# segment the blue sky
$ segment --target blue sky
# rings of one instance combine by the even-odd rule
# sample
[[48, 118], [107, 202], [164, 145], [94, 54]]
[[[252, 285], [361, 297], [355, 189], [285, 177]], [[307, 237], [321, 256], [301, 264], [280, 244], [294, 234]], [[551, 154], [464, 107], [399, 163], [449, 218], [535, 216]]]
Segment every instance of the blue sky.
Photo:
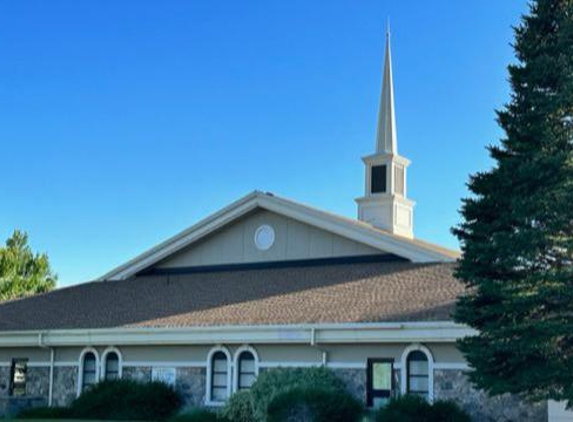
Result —
[[459, 221], [460, 199], [465, 196], [468, 174], [492, 165], [484, 147], [501, 137], [493, 112], [509, 99], [506, 65], [513, 60], [511, 27], [527, 9], [525, 0], [350, 1], [210, 1], [0, 0], [0, 241], [8, 237], [15, 227], [28, 231], [34, 249], [48, 253], [62, 286], [92, 279], [256, 188], [265, 190], [347, 216], [356, 216], [355, 198], [363, 193], [363, 167], [359, 157], [373, 152], [381, 80], [385, 23], [391, 18], [399, 152], [413, 161], [409, 175], [409, 196], [417, 202], [415, 221], [416, 237], [452, 247], [458, 246], [448, 229]]

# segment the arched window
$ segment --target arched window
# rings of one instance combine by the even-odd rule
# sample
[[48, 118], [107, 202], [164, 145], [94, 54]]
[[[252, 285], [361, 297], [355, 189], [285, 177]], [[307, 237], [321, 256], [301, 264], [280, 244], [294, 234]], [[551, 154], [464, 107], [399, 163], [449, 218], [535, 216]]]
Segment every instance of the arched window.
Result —
[[418, 395], [428, 398], [429, 392], [429, 370], [428, 359], [425, 353], [421, 351], [413, 351], [409, 353], [407, 360], [407, 393]]
[[82, 370], [82, 376], [81, 391], [84, 391], [96, 383], [98, 378], [97, 375], [97, 358], [94, 352], [89, 351], [84, 354], [81, 370]]
[[433, 383], [434, 361], [431, 351], [426, 347], [420, 344], [414, 344], [407, 347], [402, 354], [401, 363], [401, 390], [402, 394], [412, 394], [421, 396], [425, 398], [429, 401], [433, 401]]
[[115, 380], [120, 378], [120, 359], [118, 353], [115, 351], [110, 351], [104, 354], [103, 363], [103, 376], [104, 380]]
[[259, 372], [259, 357], [257, 351], [252, 347], [248, 345], [243, 345], [236, 350], [234, 355], [233, 376], [233, 391], [249, 389], [255, 381]]
[[208, 395], [207, 400], [208, 404], [215, 405], [222, 404], [229, 398], [231, 391], [231, 384], [230, 355], [227, 349], [220, 347], [212, 350], [209, 355], [208, 366], [207, 391]]
[[252, 352], [245, 350], [240, 353], [238, 358], [237, 379], [237, 389], [242, 390], [249, 389], [255, 381], [257, 376], [256, 369], [256, 364], [255, 357]]

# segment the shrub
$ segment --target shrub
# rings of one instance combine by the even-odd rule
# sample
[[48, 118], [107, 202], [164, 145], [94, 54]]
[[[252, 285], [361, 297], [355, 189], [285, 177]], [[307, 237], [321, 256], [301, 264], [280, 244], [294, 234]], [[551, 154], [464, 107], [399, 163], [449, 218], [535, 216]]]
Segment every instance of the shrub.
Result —
[[182, 403], [180, 397], [172, 388], [161, 382], [142, 383], [129, 380], [116, 380], [112, 381], [104, 381], [95, 385], [84, 393], [71, 404], [71, 415], [75, 418], [113, 420], [148, 420], [159, 421], [167, 419], [179, 409]]
[[391, 399], [388, 404], [379, 410], [376, 416], [376, 422], [393, 422], [397, 421], [406, 422], [426, 422], [432, 406], [422, 397], [411, 395], [406, 395], [400, 397]]
[[441, 400], [436, 402], [432, 405], [431, 416], [429, 422], [471, 422], [471, 419], [468, 413], [461, 409], [455, 402], [451, 401], [445, 401]]
[[18, 414], [17, 419], [62, 419], [71, 418], [71, 412], [69, 408], [61, 407], [37, 407], [28, 409], [22, 411]]
[[437, 401], [433, 404], [428, 403], [424, 398], [418, 396], [406, 395], [390, 400], [388, 405], [380, 409], [377, 413], [375, 418], [376, 422], [393, 422], [397, 421], [406, 422], [469, 422], [472, 420], [467, 413], [461, 409], [454, 402], [448, 401]]
[[222, 414], [229, 420], [233, 422], [256, 422], [254, 411], [252, 395], [250, 391], [239, 391], [231, 396], [223, 410]]
[[311, 368], [278, 368], [262, 372], [257, 379], [251, 388], [252, 401], [254, 410], [255, 420], [263, 422], [267, 420], [267, 410], [269, 405], [274, 398], [280, 394], [293, 389], [303, 388], [310, 389], [345, 391], [344, 383], [335, 376], [333, 372], [326, 368], [322, 367], [313, 367]]
[[171, 418], [168, 422], [227, 422], [227, 419], [223, 417], [212, 411], [205, 409], [195, 409], [189, 412], [179, 414]]
[[296, 422], [300, 421], [323, 422], [357, 422], [361, 420], [363, 412], [363, 407], [361, 403], [347, 392], [335, 389], [299, 388], [295, 388], [279, 394], [269, 404], [267, 417], [269, 422]]

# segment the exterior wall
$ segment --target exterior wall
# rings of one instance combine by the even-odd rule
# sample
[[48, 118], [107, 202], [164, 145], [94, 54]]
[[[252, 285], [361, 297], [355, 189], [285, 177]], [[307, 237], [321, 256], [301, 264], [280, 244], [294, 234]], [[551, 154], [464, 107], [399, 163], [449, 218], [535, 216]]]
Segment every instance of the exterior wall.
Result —
[[78, 366], [56, 366], [54, 369], [53, 398], [53, 404], [56, 406], [64, 406], [68, 405], [76, 398], [78, 377]]
[[184, 402], [187, 407], [195, 407], [200, 406], [205, 402], [206, 396], [206, 368], [177, 368], [176, 373], [176, 382], [175, 389], [182, 395]]
[[[181, 394], [186, 407], [195, 407], [200, 406], [205, 402], [206, 376], [206, 368], [188, 367], [180, 367], [176, 369], [176, 378], [175, 389]], [[122, 378], [145, 382], [151, 381], [152, 377], [152, 367], [125, 367], [123, 370]]]
[[469, 382], [466, 375], [460, 370], [434, 370], [434, 393], [435, 399], [453, 400], [472, 415], [475, 422], [513, 422], [520, 421], [537, 422], [548, 421], [547, 404], [529, 404], [519, 400], [516, 396], [506, 395], [494, 397], [489, 397], [482, 391], [475, 390]]
[[[222, 229], [204, 240], [177, 253], [158, 264], [157, 268], [165, 268], [259, 262], [338, 257], [377, 254], [381, 251], [348, 239], [277, 214], [264, 210], [258, 210], [235, 223]], [[255, 230], [263, 224], [271, 225], [275, 231], [275, 241], [272, 247], [266, 251], [261, 251], [256, 248], [254, 241]]]
[[148, 382], [152, 380], [152, 367], [125, 367], [123, 369], [122, 378], [128, 379], [141, 382]]
[[[402, 353], [410, 345], [405, 343], [382, 344], [331, 344], [314, 347], [307, 344], [289, 345], [269, 344], [252, 346], [259, 356], [259, 368], [261, 372], [279, 366], [320, 366], [326, 356], [327, 364], [344, 382], [350, 392], [362, 401], [366, 398], [366, 363], [368, 358], [382, 357], [395, 359], [394, 381], [394, 395], [400, 394]], [[453, 344], [426, 344], [434, 360], [434, 399], [454, 399], [473, 416], [476, 422], [547, 421], [547, 406], [522, 403], [514, 396], [488, 397], [482, 392], [474, 390], [463, 373], [464, 363], [463, 358]], [[144, 381], [151, 381], [153, 366], [175, 368], [175, 387], [183, 396], [186, 406], [200, 406], [206, 403], [207, 374], [208, 368], [207, 357], [213, 346], [207, 345], [175, 346], [141, 346], [119, 347], [122, 359], [122, 378]], [[48, 399], [49, 381], [49, 360], [45, 350], [33, 349], [2, 348], [0, 352], [0, 416], [8, 408], [46, 404]], [[79, 369], [79, 358], [83, 347], [66, 347], [55, 349], [56, 360], [54, 369], [53, 404], [59, 406], [67, 405], [76, 397]], [[8, 397], [11, 358], [29, 358], [27, 377], [27, 401]], [[226, 347], [232, 358], [236, 355], [239, 345]], [[100, 360], [106, 347], [96, 347]]]
[[47, 400], [49, 392], [49, 367], [28, 367], [26, 375], [26, 396], [38, 397], [42, 397]]
[[334, 373], [343, 381], [348, 391], [355, 397], [360, 400], [364, 401], [366, 396], [366, 371], [363, 369], [350, 369], [333, 369]]

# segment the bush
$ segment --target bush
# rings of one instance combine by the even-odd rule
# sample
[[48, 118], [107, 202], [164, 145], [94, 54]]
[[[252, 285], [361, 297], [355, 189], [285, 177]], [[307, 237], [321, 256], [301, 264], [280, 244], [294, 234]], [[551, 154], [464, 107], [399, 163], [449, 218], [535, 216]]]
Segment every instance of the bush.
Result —
[[22, 411], [18, 414], [17, 419], [62, 419], [71, 418], [71, 412], [69, 408], [61, 407], [37, 407], [28, 409]]
[[254, 413], [253, 398], [250, 391], [239, 391], [231, 396], [223, 410], [222, 414], [229, 420], [233, 422], [256, 422]]
[[168, 422], [227, 422], [227, 419], [221, 416], [216, 413], [206, 409], [196, 409], [189, 412], [179, 414], [171, 418]]
[[376, 422], [393, 422], [397, 421], [404, 422], [428, 422], [427, 418], [431, 410], [431, 405], [422, 397], [411, 395], [406, 395], [397, 398], [391, 399], [388, 404], [379, 410], [376, 416]]
[[461, 409], [455, 402], [451, 401], [444, 401], [442, 400], [434, 402], [431, 413], [431, 418], [429, 422], [471, 422], [471, 419], [468, 413]]
[[267, 421], [267, 412], [269, 404], [280, 394], [290, 390], [302, 388], [309, 389], [345, 391], [344, 383], [335, 376], [333, 372], [323, 367], [314, 367], [310, 368], [278, 368], [262, 372], [258, 377], [250, 390], [252, 398], [255, 420], [262, 422]]
[[471, 422], [471, 417], [456, 404], [450, 401], [437, 401], [433, 404], [428, 403], [424, 398], [418, 396], [406, 395], [390, 400], [388, 405], [380, 409], [377, 413], [375, 418], [376, 422], [393, 422], [397, 421], [404, 422]]
[[363, 413], [363, 407], [361, 403], [347, 392], [334, 389], [300, 388], [295, 388], [279, 394], [270, 403], [268, 409], [268, 422], [296, 422], [300, 421], [319, 422], [356, 422], [360, 421]]
[[71, 414], [73, 418], [112, 420], [146, 420], [161, 421], [167, 419], [179, 409], [182, 403], [180, 397], [172, 388], [161, 382], [142, 383], [129, 380], [102, 381], [86, 391], [71, 404]]

